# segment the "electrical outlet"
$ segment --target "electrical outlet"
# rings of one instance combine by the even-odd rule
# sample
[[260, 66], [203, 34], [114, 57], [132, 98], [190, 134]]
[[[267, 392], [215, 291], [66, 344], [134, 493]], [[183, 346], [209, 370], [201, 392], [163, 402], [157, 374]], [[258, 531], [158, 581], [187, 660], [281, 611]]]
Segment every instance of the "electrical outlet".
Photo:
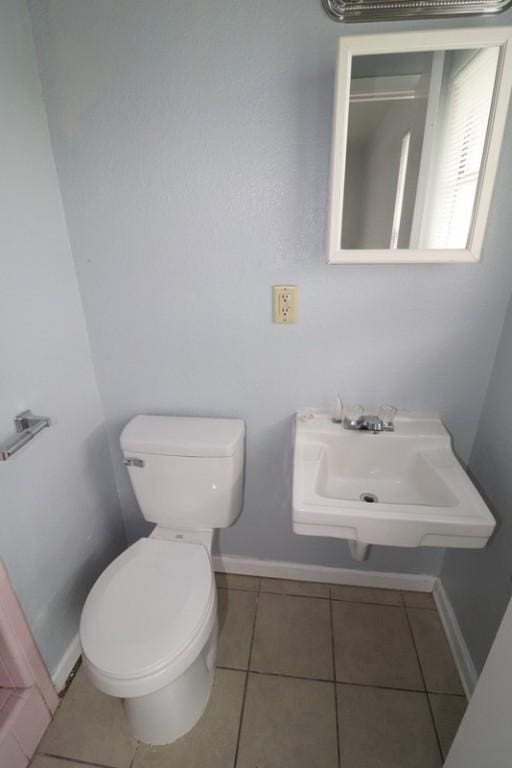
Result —
[[296, 322], [297, 287], [292, 285], [274, 285], [272, 289], [273, 295], [273, 323], [290, 324]]

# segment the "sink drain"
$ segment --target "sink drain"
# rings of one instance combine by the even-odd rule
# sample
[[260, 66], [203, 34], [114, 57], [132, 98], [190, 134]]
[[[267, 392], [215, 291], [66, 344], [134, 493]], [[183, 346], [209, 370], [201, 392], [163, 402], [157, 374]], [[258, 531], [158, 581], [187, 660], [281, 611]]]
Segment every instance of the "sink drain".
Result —
[[374, 494], [373, 493], [365, 492], [360, 495], [360, 500], [367, 503], [374, 503], [379, 501], [378, 497]]

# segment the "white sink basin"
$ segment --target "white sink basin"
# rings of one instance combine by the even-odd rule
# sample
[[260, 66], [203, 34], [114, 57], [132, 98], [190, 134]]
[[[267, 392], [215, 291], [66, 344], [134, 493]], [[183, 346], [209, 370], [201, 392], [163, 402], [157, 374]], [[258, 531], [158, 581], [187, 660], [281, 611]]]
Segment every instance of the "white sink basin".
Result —
[[495, 520], [453, 453], [450, 437], [439, 418], [400, 414], [395, 419], [395, 431], [375, 434], [369, 432], [346, 430], [339, 424], [334, 424], [329, 414], [315, 413], [297, 417], [294, 459], [293, 504], [293, 530], [299, 534], [337, 537], [368, 544], [380, 544], [410, 547], [425, 546], [480, 548], [486, 544], [495, 526]]

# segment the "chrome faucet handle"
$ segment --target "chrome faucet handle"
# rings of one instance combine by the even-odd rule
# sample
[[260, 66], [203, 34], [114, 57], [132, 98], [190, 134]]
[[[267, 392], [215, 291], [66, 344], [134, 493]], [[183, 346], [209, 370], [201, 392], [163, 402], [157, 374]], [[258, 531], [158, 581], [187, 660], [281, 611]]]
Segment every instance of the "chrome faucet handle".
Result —
[[339, 393], [336, 398], [335, 411], [332, 420], [333, 423], [340, 424], [343, 422], [343, 402]]
[[344, 428], [353, 429], [357, 428], [357, 425], [364, 413], [364, 409], [362, 405], [358, 404], [350, 404], [345, 407], [344, 413], [343, 424], [346, 427]]
[[394, 431], [394, 419], [397, 413], [397, 408], [391, 405], [387, 404], [382, 404], [378, 407], [377, 416], [381, 419], [383, 426], [383, 430]]

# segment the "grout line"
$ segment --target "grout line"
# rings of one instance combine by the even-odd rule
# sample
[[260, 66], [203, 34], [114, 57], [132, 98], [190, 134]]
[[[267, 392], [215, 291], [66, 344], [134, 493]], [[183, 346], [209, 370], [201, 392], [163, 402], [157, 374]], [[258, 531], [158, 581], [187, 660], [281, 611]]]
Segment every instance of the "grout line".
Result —
[[331, 588], [329, 588], [329, 607], [330, 621], [331, 643], [332, 654], [333, 674], [334, 679], [333, 684], [336, 730], [336, 744], [338, 768], [341, 768], [341, 752], [340, 729], [338, 706], [338, 701], [336, 679], [335, 645], [334, 636], [333, 613]]
[[[409, 688], [378, 684], [376, 683], [365, 683], [355, 682], [348, 680], [337, 680], [325, 678], [317, 678], [294, 675], [283, 673], [270, 672], [252, 669], [244, 669], [237, 667], [231, 667], [224, 665], [217, 665], [217, 669], [221, 669], [246, 673], [250, 671], [250, 674], [301, 680], [308, 682], [317, 682], [327, 684], [335, 683], [337, 685], [342, 685], [383, 690], [388, 690], [409, 693], [417, 693], [424, 694], [428, 692], [423, 688]], [[432, 694], [457, 698], [466, 698], [464, 694], [450, 692], [436, 691], [427, 691]]]
[[360, 683], [349, 681], [338, 680], [335, 682], [339, 685], [345, 685], [364, 688], [369, 688], [402, 692], [407, 693], [418, 693], [422, 694], [431, 693], [436, 695], [456, 697], [457, 698], [465, 698], [464, 694], [445, 693], [443, 692], [427, 691], [424, 689], [389, 686], [378, 684]]
[[337, 681], [333, 678], [322, 678], [310, 677], [298, 675], [294, 675], [285, 673], [273, 672], [269, 672], [261, 670], [253, 669], [249, 669], [251, 674], [271, 676], [274, 677], [282, 677], [288, 679], [292, 679], [315, 682], [330, 684]]
[[262, 590], [261, 594], [268, 594], [281, 596], [288, 597], [314, 599], [327, 601], [331, 599], [328, 596], [318, 595], [313, 595], [293, 593], [278, 591], [266, 590]]
[[374, 606], [390, 608], [398, 608], [403, 607], [402, 602], [398, 603], [389, 603], [364, 601], [352, 599], [341, 599], [334, 597], [331, 602], [338, 603], [345, 603], [361, 605], [370, 606]]
[[[256, 591], [256, 590], [243, 589], [236, 587], [219, 587], [217, 584], [217, 589], [225, 591], [239, 591], [263, 595], [270, 594], [284, 597], [303, 598], [330, 601], [337, 603], [343, 603], [391, 608], [399, 608], [404, 607], [404, 603], [389, 603], [370, 601], [363, 601], [354, 599], [340, 598], [316, 595], [300, 594], [279, 591], [263, 590]], [[435, 608], [419, 607], [418, 610], [436, 610]]]
[[[438, 612], [435, 602], [430, 606], [420, 605], [408, 605], [405, 595], [406, 593], [410, 594], [412, 592], [409, 590], [401, 590], [400, 592], [402, 599], [402, 603], [406, 610], [410, 608], [415, 609], [424, 610], [428, 610]], [[433, 593], [419, 593], [422, 594], [430, 594], [433, 600]]]
[[255, 590], [241, 589], [237, 587], [221, 587], [217, 586], [217, 589], [228, 591], [242, 591], [260, 595], [269, 594], [281, 596], [286, 597], [299, 597], [313, 599], [325, 600], [329, 600], [329, 597], [317, 595], [312, 595], [302, 594], [283, 592], [284, 591]]
[[458, 693], [438, 691], [432, 690], [427, 691], [428, 695], [446, 697], [459, 698], [464, 699], [469, 704], [465, 693]]
[[[400, 598], [400, 602], [395, 603], [364, 600], [346, 597], [342, 598], [337, 597], [280, 591], [268, 589], [250, 589], [242, 587], [224, 586], [217, 585], [217, 590], [247, 592], [257, 594], [270, 594], [291, 597], [298, 597], [322, 600], [330, 600], [334, 602], [386, 607], [401, 607], [410, 608], [414, 610], [431, 611], [437, 612], [436, 606], [408, 605], [403, 595], [403, 591], [399, 590], [387, 589], [398, 594]], [[317, 584], [324, 584], [322, 581]], [[357, 590], [362, 588], [355, 587]], [[380, 588], [371, 588], [375, 590]]]
[[138, 739], [137, 741], [136, 747], [132, 758], [132, 759], [130, 763], [129, 768], [133, 768], [135, 761], [141, 742]]
[[38, 755], [52, 758], [57, 760], [70, 762], [85, 766], [87, 768], [113, 768], [105, 764], [94, 762], [86, 761], [73, 757], [59, 755], [47, 752], [38, 752], [33, 755], [30, 765], [32, 764], [32, 760], [34, 760]]
[[[346, 602], [376, 605], [394, 606], [405, 605], [408, 607], [416, 608], [427, 610], [437, 610], [435, 605], [430, 606], [414, 605], [408, 606], [404, 597], [405, 593], [410, 593], [424, 595], [431, 595], [431, 592], [417, 592], [414, 590], [405, 590], [389, 587], [370, 587], [340, 584], [332, 584], [328, 582], [310, 582], [299, 580], [282, 579], [262, 577], [249, 577], [259, 580], [259, 585], [258, 589], [254, 589], [246, 587], [226, 585], [217, 583], [217, 589], [255, 592], [303, 597], [310, 597], [318, 599], [330, 599], [337, 602]], [[362, 600], [355, 597], [339, 597], [332, 595], [332, 591], [333, 587], [342, 587], [348, 590], [370, 590], [373, 592], [383, 592], [396, 594], [399, 598], [399, 602], [395, 603], [375, 600]], [[310, 594], [302, 592], [297, 592], [268, 588], [263, 588], [263, 582], [286, 581], [292, 583], [313, 585], [318, 587], [324, 586], [328, 589], [329, 595]]]
[[424, 692], [428, 692], [424, 673], [418, 649], [416, 643], [413, 630], [408, 611], [407, 606], [404, 605], [403, 610], [405, 617], [415, 655], [423, 684]]
[[424, 674], [411, 623], [407, 607], [405, 607], [405, 611], [406, 619], [412, 639], [413, 645], [424, 686], [426, 699], [431, 718], [432, 723], [437, 744], [441, 760], [441, 766], [444, 761], [444, 757], [439, 734], [434, 715]]
[[247, 665], [247, 669], [245, 672], [245, 678], [239, 725], [233, 764], [233, 768], [236, 768], [240, 744], [243, 721], [247, 692], [249, 676], [249, 672], [254, 640], [259, 600], [261, 593], [261, 578], [259, 581], [259, 588], [256, 594], [256, 603], [252, 628]]

